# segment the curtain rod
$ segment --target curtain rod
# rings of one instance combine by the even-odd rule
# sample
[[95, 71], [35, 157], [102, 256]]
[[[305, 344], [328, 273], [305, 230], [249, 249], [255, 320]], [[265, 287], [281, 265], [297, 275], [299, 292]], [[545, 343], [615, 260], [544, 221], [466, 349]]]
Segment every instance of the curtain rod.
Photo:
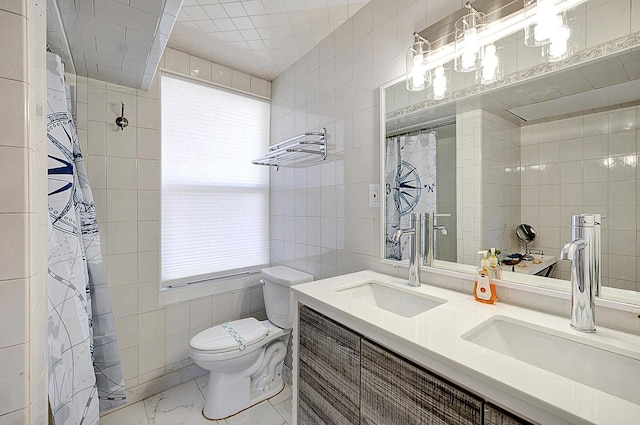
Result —
[[443, 127], [456, 124], [455, 117], [448, 117], [447, 121], [431, 125], [420, 124], [406, 127], [398, 129], [389, 133], [386, 137], [386, 139], [393, 138], [393, 137], [409, 135], [413, 133], [419, 134], [424, 131], [433, 130]]

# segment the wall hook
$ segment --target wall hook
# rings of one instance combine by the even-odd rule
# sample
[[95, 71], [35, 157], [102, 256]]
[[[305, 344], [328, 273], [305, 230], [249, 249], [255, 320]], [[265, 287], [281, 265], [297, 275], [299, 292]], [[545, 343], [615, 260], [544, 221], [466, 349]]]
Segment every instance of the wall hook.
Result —
[[123, 132], [124, 128], [128, 126], [128, 120], [124, 117], [125, 103], [126, 102], [121, 102], [122, 108], [121, 112], [121, 116], [117, 118], [116, 119], [115, 121], [117, 126], [121, 128]]

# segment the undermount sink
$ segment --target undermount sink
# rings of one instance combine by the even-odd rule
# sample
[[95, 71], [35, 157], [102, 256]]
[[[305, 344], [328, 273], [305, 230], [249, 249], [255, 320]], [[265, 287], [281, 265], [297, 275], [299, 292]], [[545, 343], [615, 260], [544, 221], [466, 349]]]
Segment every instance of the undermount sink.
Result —
[[356, 300], [373, 306], [395, 314], [400, 316], [409, 318], [434, 308], [446, 302], [446, 300], [429, 296], [413, 291], [408, 288], [404, 290], [390, 285], [386, 285], [380, 282], [369, 281], [359, 284], [335, 289], [336, 292], [349, 296]]
[[508, 318], [497, 316], [486, 321], [462, 336], [463, 339], [553, 373], [640, 405], [640, 357], [632, 357], [607, 349], [601, 348], [557, 335], [551, 330], [524, 323]]

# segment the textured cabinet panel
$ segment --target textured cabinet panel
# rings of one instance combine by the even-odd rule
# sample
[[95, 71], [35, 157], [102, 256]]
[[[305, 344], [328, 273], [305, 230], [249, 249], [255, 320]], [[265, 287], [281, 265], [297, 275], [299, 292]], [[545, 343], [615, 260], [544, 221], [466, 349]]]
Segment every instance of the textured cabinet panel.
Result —
[[300, 312], [299, 349], [299, 372], [298, 423], [302, 425], [318, 424], [337, 425], [360, 424], [359, 406], [360, 398], [360, 336], [317, 313], [305, 306], [301, 306]]
[[531, 425], [531, 423], [523, 419], [517, 417], [499, 408], [494, 406], [489, 403], [485, 403], [484, 425]]
[[460, 389], [383, 349], [363, 339], [361, 351], [362, 370], [361, 375], [361, 425], [388, 424], [400, 425], [425, 424], [478, 425], [482, 424], [482, 400]]

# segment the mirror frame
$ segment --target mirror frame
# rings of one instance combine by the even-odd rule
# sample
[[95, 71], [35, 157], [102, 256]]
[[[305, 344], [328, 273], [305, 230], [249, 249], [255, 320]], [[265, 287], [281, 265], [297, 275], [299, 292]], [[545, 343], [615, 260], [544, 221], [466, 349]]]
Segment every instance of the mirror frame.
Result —
[[[564, 61], [553, 64], [542, 64], [520, 70], [505, 76], [498, 83], [483, 87], [477, 84], [457, 90], [444, 100], [431, 102], [420, 110], [426, 110], [439, 107], [475, 97], [496, 90], [515, 86], [521, 83], [555, 74], [562, 71], [575, 68], [613, 55], [640, 48], [640, 31], [629, 35], [582, 51]], [[540, 276], [533, 276], [504, 271], [502, 280], [497, 283], [501, 286], [523, 288], [536, 288], [544, 293], [548, 290], [557, 291], [567, 294], [571, 292], [570, 281]], [[619, 308], [629, 311], [637, 312], [640, 305], [640, 292], [608, 287], [603, 287], [598, 303]], [[379, 87], [379, 98], [380, 126], [379, 133], [380, 155], [380, 191], [385, 189], [386, 150], [384, 142], [386, 138], [386, 106], [385, 91], [397, 84], [405, 80], [405, 76], [400, 76]], [[435, 260], [433, 268], [420, 263], [421, 269], [437, 273], [469, 278], [475, 273], [476, 266]], [[407, 261], [392, 260], [385, 258], [386, 220], [386, 195], [380, 205], [380, 232], [378, 241], [381, 261], [387, 264], [408, 267]]]

